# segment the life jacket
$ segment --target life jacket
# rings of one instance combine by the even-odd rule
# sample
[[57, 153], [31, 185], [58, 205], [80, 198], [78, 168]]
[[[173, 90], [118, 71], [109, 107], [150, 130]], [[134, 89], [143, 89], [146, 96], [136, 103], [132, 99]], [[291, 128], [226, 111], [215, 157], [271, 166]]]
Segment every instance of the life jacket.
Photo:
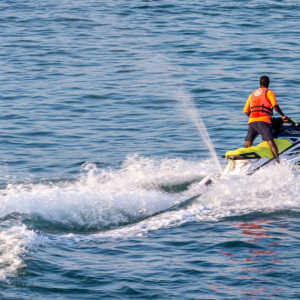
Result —
[[273, 115], [273, 110], [272, 106], [270, 102], [267, 98], [267, 94], [268, 90], [267, 88], [262, 88], [264, 89], [259, 89], [254, 91], [251, 95], [250, 104], [250, 118], [256, 118], [264, 116], [269, 116]]

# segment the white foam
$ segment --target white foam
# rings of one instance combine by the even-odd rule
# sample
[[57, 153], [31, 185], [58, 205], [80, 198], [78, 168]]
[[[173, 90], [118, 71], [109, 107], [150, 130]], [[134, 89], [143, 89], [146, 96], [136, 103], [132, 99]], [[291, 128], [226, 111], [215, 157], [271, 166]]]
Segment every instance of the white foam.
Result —
[[19, 269], [25, 266], [24, 259], [25, 254], [28, 250], [32, 248], [38, 238], [35, 232], [27, 229], [26, 225], [21, 225], [19, 226], [14, 226], [6, 230], [0, 231], [0, 280], [4, 281], [9, 277], [16, 276]]
[[[188, 222], [197, 222], [218, 221], [225, 217], [242, 215], [257, 211], [268, 212], [283, 210], [300, 210], [300, 195], [299, 172], [294, 170], [290, 165], [283, 163], [262, 170], [251, 176], [227, 176], [208, 189], [196, 182], [183, 192], [171, 193], [164, 192], [159, 186], [178, 184], [199, 179], [214, 170], [213, 164], [207, 161], [202, 162], [188, 161], [180, 159], [159, 159], [130, 156], [119, 169], [98, 169], [94, 164], [87, 164], [79, 180], [67, 183], [27, 184], [11, 185], [0, 192], [0, 207], [2, 216], [15, 212], [33, 214], [38, 214], [50, 222], [58, 222], [66, 225], [66, 229], [72, 232], [73, 225], [101, 228], [106, 230], [91, 236], [93, 238], [126, 238], [134, 236], [145, 236], [151, 231], [179, 226]], [[186, 206], [169, 211], [169, 208], [190, 198], [199, 196]], [[109, 231], [107, 227], [114, 227], [123, 226]]]
[[168, 185], [179, 184], [188, 181], [199, 179], [216, 170], [216, 167], [213, 165], [211, 160], [196, 161], [190, 160], [185, 160], [181, 158], [167, 159], [168, 158], [161, 159], [144, 157], [137, 155], [129, 155], [118, 171], [109, 169], [99, 170], [91, 164], [86, 165], [85, 170], [89, 171], [89, 181], [100, 180], [102, 184], [112, 184], [117, 188], [130, 185], [131, 186], [142, 186], [149, 185], [154, 186], [167, 184]]
[[111, 238], [115, 239], [144, 236], [153, 231], [166, 228], [177, 227], [185, 223], [192, 222], [200, 222], [217, 221], [229, 216], [238, 216], [258, 211], [267, 213], [275, 211], [286, 210], [294, 210], [299, 211], [300, 207], [300, 194], [299, 171], [295, 171], [293, 167], [287, 164], [282, 163], [262, 170], [251, 176], [237, 176], [225, 177], [216, 184], [203, 191], [203, 186], [197, 183], [191, 186], [189, 190], [181, 194], [182, 198], [203, 193], [199, 198], [190, 205], [188, 207], [173, 211], [169, 211], [147, 219], [137, 224], [105, 232], [95, 234], [93, 238]]
[[0, 203], [1, 217], [13, 212], [32, 214], [37, 214], [49, 221], [62, 223], [68, 226], [102, 227], [116, 225], [128, 222], [135, 218], [145, 217], [164, 210], [182, 201], [179, 195], [166, 193], [157, 187], [161, 185], [171, 185], [202, 178], [214, 169], [209, 161], [200, 162], [188, 161], [181, 159], [161, 159], [145, 158], [138, 156], [130, 156], [119, 169], [99, 169], [93, 164], [86, 164], [79, 180], [65, 183], [12, 184], [0, 192]]

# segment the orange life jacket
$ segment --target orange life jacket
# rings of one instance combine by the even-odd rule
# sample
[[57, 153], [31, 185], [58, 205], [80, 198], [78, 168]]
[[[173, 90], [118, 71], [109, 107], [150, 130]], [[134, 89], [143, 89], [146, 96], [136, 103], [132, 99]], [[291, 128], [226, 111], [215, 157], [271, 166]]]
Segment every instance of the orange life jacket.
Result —
[[264, 89], [259, 89], [254, 91], [251, 95], [250, 104], [250, 118], [256, 118], [264, 116], [269, 116], [273, 115], [273, 110], [272, 106], [270, 102], [267, 98], [267, 93], [268, 89], [266, 88], [262, 88]]

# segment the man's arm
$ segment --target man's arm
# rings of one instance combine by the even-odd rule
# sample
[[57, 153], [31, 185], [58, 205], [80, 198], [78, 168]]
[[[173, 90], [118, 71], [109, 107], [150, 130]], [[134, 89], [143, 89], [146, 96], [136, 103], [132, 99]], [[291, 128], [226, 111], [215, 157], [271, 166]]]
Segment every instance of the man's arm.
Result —
[[251, 94], [248, 98], [246, 103], [244, 107], [244, 112], [249, 118], [250, 114], [250, 104]]
[[286, 116], [284, 114], [280, 108], [277, 102], [276, 97], [274, 92], [270, 90], [268, 90], [268, 94], [267, 95], [271, 103], [271, 104], [276, 112], [281, 115], [282, 119], [284, 122], [288, 122], [289, 120], [290, 119]]
[[281, 115], [282, 119], [284, 122], [288, 122], [289, 120], [290, 119], [286, 116], [284, 114], [280, 108], [278, 104], [274, 106], [274, 109], [277, 113]]

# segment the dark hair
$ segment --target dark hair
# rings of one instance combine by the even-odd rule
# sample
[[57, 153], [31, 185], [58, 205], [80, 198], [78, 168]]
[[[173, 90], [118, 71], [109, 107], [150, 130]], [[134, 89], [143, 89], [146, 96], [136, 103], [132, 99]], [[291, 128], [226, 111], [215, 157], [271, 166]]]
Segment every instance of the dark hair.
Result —
[[260, 79], [260, 86], [263, 87], [268, 87], [270, 83], [270, 80], [268, 76], [262, 76]]

